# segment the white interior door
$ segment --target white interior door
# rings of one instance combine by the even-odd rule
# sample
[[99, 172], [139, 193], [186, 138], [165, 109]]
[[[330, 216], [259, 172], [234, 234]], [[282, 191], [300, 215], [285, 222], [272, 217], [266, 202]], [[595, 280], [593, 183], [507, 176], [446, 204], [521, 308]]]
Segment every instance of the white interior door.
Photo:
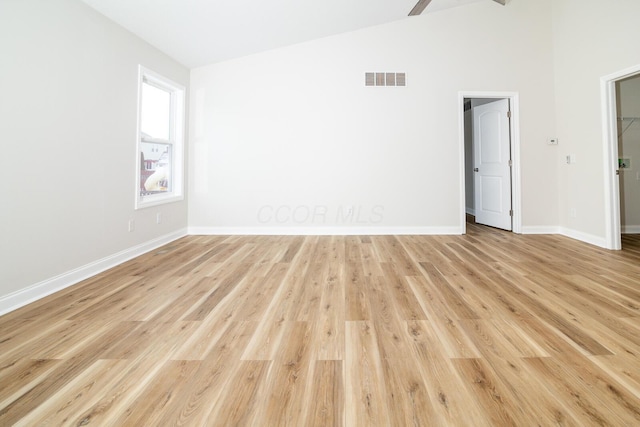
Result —
[[475, 107], [473, 113], [474, 182], [476, 222], [482, 224], [511, 231], [512, 227], [511, 167], [509, 111], [509, 99], [504, 99]]

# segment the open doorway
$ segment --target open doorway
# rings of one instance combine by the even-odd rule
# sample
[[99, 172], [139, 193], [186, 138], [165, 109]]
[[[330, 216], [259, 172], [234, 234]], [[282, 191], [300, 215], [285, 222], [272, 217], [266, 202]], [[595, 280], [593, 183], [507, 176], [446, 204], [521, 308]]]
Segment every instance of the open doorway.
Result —
[[[625, 159], [619, 155], [619, 136], [625, 125], [624, 120], [617, 120], [624, 118], [619, 110], [618, 98], [616, 90], [620, 83], [640, 75], [640, 64], [601, 78], [601, 89], [603, 124], [603, 131], [605, 198], [606, 202], [605, 209], [605, 226], [606, 248], [617, 250], [622, 249], [622, 231], [621, 186], [620, 173], [627, 174], [629, 171], [620, 170], [620, 158]], [[630, 165], [633, 166], [633, 158]]]
[[618, 161], [620, 196], [620, 217], [622, 234], [640, 234], [640, 105], [640, 74], [616, 82], [616, 99], [618, 138]]
[[473, 216], [475, 222], [518, 233], [521, 232], [519, 141], [519, 109], [517, 93], [489, 92], [459, 92], [461, 156], [461, 207], [461, 220], [463, 233], [466, 233], [466, 219]]

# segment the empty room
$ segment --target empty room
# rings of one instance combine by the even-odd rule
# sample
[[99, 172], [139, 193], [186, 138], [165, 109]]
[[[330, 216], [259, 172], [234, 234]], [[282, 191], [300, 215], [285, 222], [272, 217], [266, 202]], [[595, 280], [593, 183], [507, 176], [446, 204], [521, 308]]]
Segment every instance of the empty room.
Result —
[[634, 0], [271, 0], [240, 2], [213, 0], [0, 0], [0, 174], [0, 426], [172, 426], [602, 426], [640, 426], [640, 49], [640, 2]]

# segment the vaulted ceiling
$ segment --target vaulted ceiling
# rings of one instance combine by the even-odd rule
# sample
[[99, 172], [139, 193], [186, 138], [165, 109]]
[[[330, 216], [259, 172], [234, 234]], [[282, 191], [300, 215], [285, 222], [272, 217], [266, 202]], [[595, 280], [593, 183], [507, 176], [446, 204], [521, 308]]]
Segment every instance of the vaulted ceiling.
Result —
[[[192, 68], [246, 55], [402, 19], [420, 19], [407, 16], [418, 0], [250, 0], [240, 1], [218, 0], [82, 0], [87, 4], [188, 67]], [[431, 13], [444, 9], [484, 0], [432, 0], [423, 13]]]

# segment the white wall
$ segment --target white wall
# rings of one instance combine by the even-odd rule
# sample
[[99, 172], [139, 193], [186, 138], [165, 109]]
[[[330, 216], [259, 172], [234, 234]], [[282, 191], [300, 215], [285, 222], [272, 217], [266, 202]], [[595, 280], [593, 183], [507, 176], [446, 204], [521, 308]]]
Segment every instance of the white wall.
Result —
[[[546, 139], [554, 130], [551, 0], [519, 0], [502, 7], [493, 2], [482, 2], [192, 70], [189, 224], [193, 232], [350, 232], [461, 232], [461, 153], [459, 137], [458, 91], [514, 91], [520, 93], [521, 113], [523, 227], [537, 230], [557, 226], [557, 149], [546, 145]], [[364, 87], [365, 71], [395, 71], [407, 73], [407, 88]], [[340, 210], [350, 206], [357, 208], [353, 217], [339, 217]]]
[[[553, 8], [555, 93], [556, 91], [557, 133], [560, 142], [557, 163], [560, 170], [559, 178], [560, 198], [560, 223], [566, 234], [600, 245], [605, 245], [605, 203], [603, 137], [601, 111], [600, 78], [640, 63], [636, 42], [640, 37], [640, 27], [637, 20], [640, 15], [640, 3], [636, 0], [554, 0]], [[576, 154], [576, 164], [567, 165], [564, 159], [565, 154]]]
[[[152, 209], [134, 211], [137, 89], [137, 68], [139, 63], [187, 86], [189, 81], [188, 70], [77, 0], [3, 0], [0, 4], [0, 131], [2, 146], [0, 161], [1, 186], [0, 195], [0, 312], [64, 285], [135, 252], [127, 252], [153, 241], [185, 232], [187, 222], [186, 201]], [[131, 234], [126, 230], [129, 219], [135, 219], [136, 229]], [[155, 212], [162, 212], [163, 224], [155, 225]]]
[[[620, 169], [621, 213], [622, 232], [640, 233], [640, 120], [618, 122], [619, 132], [619, 158], [631, 158], [631, 167], [627, 169]], [[618, 115], [624, 117], [640, 117], [640, 75], [619, 82], [617, 85]]]

